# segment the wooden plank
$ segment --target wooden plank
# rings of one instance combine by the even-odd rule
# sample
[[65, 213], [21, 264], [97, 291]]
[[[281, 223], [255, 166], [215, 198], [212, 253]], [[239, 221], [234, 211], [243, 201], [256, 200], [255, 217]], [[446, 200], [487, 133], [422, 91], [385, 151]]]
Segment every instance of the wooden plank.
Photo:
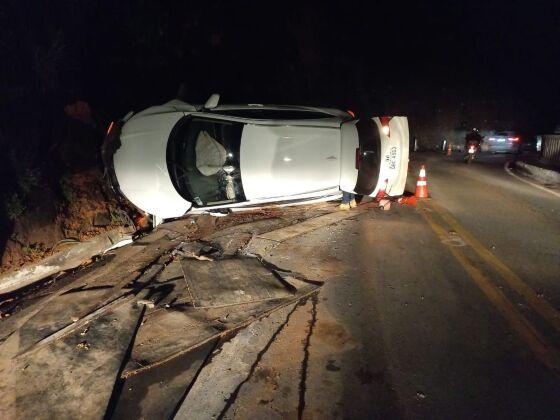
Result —
[[121, 375], [126, 378], [161, 365], [216, 338], [228, 335], [281, 308], [296, 302], [316, 292], [318, 285], [309, 284], [308, 287], [299, 289], [297, 294], [288, 298], [216, 308], [200, 309], [176, 305], [170, 308], [158, 311], [146, 317], [137, 334], [130, 360]]
[[19, 357], [12, 362], [12, 368], [2, 372], [3, 381], [0, 385], [0, 404], [5, 418], [103, 418], [107, 407], [124, 358], [137, 328], [144, 309], [129, 303], [117, 307], [88, 324], [86, 328], [80, 329], [37, 350], [26, 356]]
[[217, 339], [210, 341], [189, 353], [184, 354], [161, 365], [156, 369], [146, 370], [139, 374], [126, 379], [114, 410], [107, 417], [114, 419], [168, 419], [172, 418], [177, 406], [181, 403], [190, 385], [195, 378], [202, 365], [215, 346]]
[[291, 295], [290, 291], [280, 282], [273, 272], [262, 265], [257, 258], [230, 258], [211, 262], [188, 259], [182, 260], [182, 266], [191, 296], [195, 307], [217, 307], [286, 297]]
[[213, 418], [219, 418], [227, 403], [228, 399], [239, 385], [248, 377], [261, 352], [286, 321], [288, 314], [293, 310], [294, 304], [273, 313], [269, 316], [253, 323], [228, 342], [223, 344], [219, 353], [212, 358], [212, 362], [203, 368], [179, 409], [174, 419]]

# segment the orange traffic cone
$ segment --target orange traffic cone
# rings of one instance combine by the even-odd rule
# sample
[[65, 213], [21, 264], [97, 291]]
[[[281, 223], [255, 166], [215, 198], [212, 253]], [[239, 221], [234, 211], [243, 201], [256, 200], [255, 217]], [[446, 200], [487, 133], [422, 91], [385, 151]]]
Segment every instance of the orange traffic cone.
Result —
[[383, 186], [381, 187], [375, 197], [375, 200], [378, 201], [386, 197], [386, 191], [388, 184], [388, 179], [386, 179]]
[[452, 156], [452, 148], [450, 143], [447, 150], [447, 152], [446, 156]]
[[425, 165], [422, 165], [420, 171], [416, 186], [415, 197], [418, 198], [428, 198], [428, 193], [427, 182]]

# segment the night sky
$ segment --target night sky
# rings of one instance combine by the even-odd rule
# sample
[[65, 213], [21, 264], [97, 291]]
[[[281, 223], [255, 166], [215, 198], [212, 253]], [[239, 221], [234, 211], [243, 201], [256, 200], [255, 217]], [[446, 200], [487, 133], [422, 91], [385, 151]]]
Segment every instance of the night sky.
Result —
[[220, 92], [224, 103], [288, 103], [338, 106], [375, 114], [404, 114], [426, 121], [439, 110], [483, 107], [485, 113], [494, 113], [496, 108], [508, 110], [505, 118], [529, 130], [549, 130], [560, 118], [560, 13], [559, 2], [520, 1], [450, 2], [351, 2], [181, 1], [167, 2], [119, 0], [109, 1], [64, 0], [54, 1], [12, 1], [0, 4], [0, 96], [1, 128], [7, 130], [25, 114], [41, 118], [61, 112], [65, 104], [77, 99], [86, 101], [109, 119], [174, 97], [181, 83], [185, 83], [186, 99], [200, 104], [211, 92]]

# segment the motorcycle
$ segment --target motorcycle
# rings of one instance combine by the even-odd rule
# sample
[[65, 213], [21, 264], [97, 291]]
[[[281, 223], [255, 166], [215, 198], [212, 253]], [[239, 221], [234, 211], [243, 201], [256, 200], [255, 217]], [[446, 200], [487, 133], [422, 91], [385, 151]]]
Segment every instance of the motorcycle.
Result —
[[469, 142], [467, 145], [467, 154], [464, 159], [465, 163], [470, 164], [473, 162], [477, 155], [479, 151], [480, 145], [478, 142]]

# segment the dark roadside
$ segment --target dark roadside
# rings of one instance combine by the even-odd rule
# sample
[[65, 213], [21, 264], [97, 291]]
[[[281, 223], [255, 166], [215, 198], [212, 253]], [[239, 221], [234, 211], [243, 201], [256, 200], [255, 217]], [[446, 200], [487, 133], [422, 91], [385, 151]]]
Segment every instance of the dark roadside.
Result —
[[544, 157], [541, 153], [535, 152], [525, 152], [516, 156], [513, 161], [513, 165], [519, 174], [530, 178], [540, 184], [548, 188], [553, 189], [560, 187], [560, 161]]

